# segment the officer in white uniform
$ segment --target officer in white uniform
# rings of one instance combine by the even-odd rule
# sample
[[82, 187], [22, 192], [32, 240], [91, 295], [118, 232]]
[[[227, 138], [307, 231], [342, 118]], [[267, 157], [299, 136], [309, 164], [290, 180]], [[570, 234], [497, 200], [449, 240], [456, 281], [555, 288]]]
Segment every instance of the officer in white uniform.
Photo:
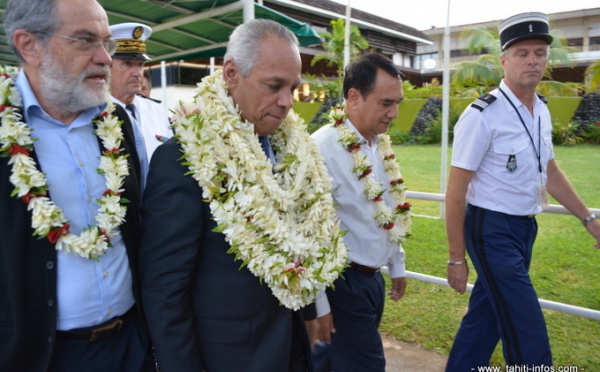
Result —
[[150, 36], [152, 32], [151, 28], [143, 24], [137, 23], [123, 23], [110, 26], [112, 37], [117, 41], [118, 46], [113, 58], [111, 69], [112, 73], [110, 87], [113, 101], [123, 106], [141, 131], [145, 145], [148, 162], [157, 147], [173, 135], [166, 109], [157, 101], [140, 94], [143, 83], [143, 65], [150, 59], [146, 54], [146, 46], [145, 42]]
[[600, 249], [600, 224], [595, 215], [591, 214], [555, 161], [551, 138], [552, 132], [551, 117], [544, 98], [536, 94], [536, 88], [543, 76], [548, 61], [549, 45], [553, 39], [549, 32], [548, 17], [540, 12], [529, 12], [516, 15], [501, 22], [499, 28], [502, 53], [500, 59], [505, 75], [498, 88], [481, 97], [465, 110], [455, 127], [452, 162], [446, 195], [446, 226], [449, 248], [447, 275], [450, 286], [461, 294], [465, 292], [468, 277], [467, 252], [477, 274], [467, 313], [463, 318], [448, 360], [446, 372], [472, 371], [487, 365], [498, 342], [502, 339], [503, 353], [507, 366], [526, 366], [531, 369], [552, 366], [552, 355], [545, 320], [529, 275], [533, 246], [538, 230], [536, 216], [547, 204], [547, 194], [551, 195], [579, 219], [596, 241], [595, 247]]

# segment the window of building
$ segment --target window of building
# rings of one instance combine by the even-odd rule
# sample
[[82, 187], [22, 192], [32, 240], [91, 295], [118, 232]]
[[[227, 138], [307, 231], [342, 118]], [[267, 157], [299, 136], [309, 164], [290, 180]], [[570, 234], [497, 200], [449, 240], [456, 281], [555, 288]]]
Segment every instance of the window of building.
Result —
[[439, 59], [439, 54], [437, 53], [430, 53], [428, 54], [422, 54], [414, 57], [414, 68], [419, 69], [432, 69], [436, 67], [438, 59]]
[[589, 50], [592, 51], [600, 51], [600, 37], [591, 37], [589, 42], [590, 42]]

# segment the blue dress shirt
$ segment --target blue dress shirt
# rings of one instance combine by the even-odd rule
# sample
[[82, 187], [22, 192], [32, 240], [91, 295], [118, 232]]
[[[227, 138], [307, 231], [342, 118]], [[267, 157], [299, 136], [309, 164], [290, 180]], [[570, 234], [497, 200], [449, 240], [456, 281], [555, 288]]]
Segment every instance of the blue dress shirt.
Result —
[[[38, 157], [41, 170], [45, 173], [51, 200], [62, 210], [70, 225], [70, 233], [78, 234], [85, 228], [96, 225], [95, 217], [98, 211], [97, 200], [106, 189], [104, 176], [97, 173], [101, 151], [98, 138], [94, 133], [93, 120], [105, 109], [106, 104], [83, 111], [71, 124], [67, 125], [50, 117], [40, 106], [23, 71], [21, 71], [15, 83], [22, 95], [25, 120], [32, 129], [32, 137], [37, 139], [34, 143], [34, 150]], [[135, 303], [132, 286], [132, 277], [122, 236], [118, 235], [110, 241], [115, 246], [97, 260], [87, 259], [62, 251], [57, 252], [57, 301], [58, 309], [57, 330], [66, 330], [99, 324], [115, 316], [123, 314]]]

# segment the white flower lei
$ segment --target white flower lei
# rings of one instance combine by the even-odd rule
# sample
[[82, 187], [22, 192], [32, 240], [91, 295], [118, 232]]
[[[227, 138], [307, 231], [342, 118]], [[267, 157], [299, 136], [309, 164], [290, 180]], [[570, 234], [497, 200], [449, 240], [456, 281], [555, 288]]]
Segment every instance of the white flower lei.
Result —
[[14, 82], [18, 73], [18, 68], [0, 65], [0, 116], [2, 125], [0, 127], [0, 156], [10, 157], [8, 164], [12, 166], [11, 182], [15, 187], [11, 195], [22, 200], [32, 212], [32, 226], [35, 236], [46, 238], [52, 243], [56, 244], [55, 248], [89, 259], [97, 259], [111, 247], [110, 239], [119, 234], [117, 229], [124, 221], [126, 209], [120, 196], [125, 178], [129, 173], [126, 155], [121, 154], [120, 145], [123, 138], [120, 121], [110, 113], [114, 109], [111, 101], [105, 110], [95, 122], [97, 128], [96, 133], [101, 140], [104, 148], [98, 172], [104, 175], [107, 189], [98, 200], [99, 210], [96, 218], [97, 226], [89, 226], [79, 235], [69, 234], [70, 226], [61, 209], [53, 203], [47, 195], [48, 187], [44, 174], [38, 170], [35, 160], [30, 156], [35, 139], [31, 138], [31, 129], [22, 119], [22, 101]]
[[377, 142], [378, 152], [384, 162], [384, 167], [389, 183], [389, 192], [396, 207], [392, 210], [385, 202], [383, 198], [385, 187], [374, 178], [372, 172], [372, 166], [367, 157], [360, 152], [361, 145], [365, 142], [360, 141], [356, 133], [344, 124], [347, 117], [343, 106], [334, 106], [329, 114], [331, 125], [337, 129], [340, 137], [339, 141], [352, 156], [354, 163], [353, 171], [364, 186], [364, 193], [368, 200], [372, 201], [376, 207], [375, 220], [380, 227], [387, 231], [390, 241], [401, 245], [410, 234], [412, 218], [411, 205], [406, 201], [404, 180], [391, 145], [390, 137], [386, 133], [379, 135]]
[[295, 310], [313, 302], [317, 293], [333, 283], [345, 266], [346, 252], [331, 196], [331, 182], [317, 147], [310, 138], [301, 119], [292, 110], [278, 129], [269, 136], [277, 155], [278, 164], [273, 168], [260, 145], [252, 123], [242, 121], [239, 111], [229, 94], [220, 70], [199, 83], [194, 107], [182, 107], [174, 122], [175, 132], [184, 150], [183, 164], [188, 166], [193, 177], [203, 190], [203, 198], [210, 202], [211, 215], [218, 225], [217, 231], [223, 233], [232, 253], [256, 276], [268, 284], [277, 299], [286, 307]]

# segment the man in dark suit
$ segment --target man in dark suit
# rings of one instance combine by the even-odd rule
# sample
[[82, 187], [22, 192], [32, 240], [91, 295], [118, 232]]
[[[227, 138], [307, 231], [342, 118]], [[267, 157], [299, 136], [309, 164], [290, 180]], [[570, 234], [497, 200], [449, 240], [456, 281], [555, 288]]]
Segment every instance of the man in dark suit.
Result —
[[193, 107], [182, 108], [175, 121], [176, 137], [159, 146], [152, 158], [143, 203], [142, 250], [140, 256], [142, 300], [161, 371], [215, 371], [274, 372], [311, 370], [310, 344], [301, 309], [313, 302], [317, 292], [336, 279], [345, 262], [345, 252], [335, 214], [325, 167], [301, 120], [291, 112], [293, 92], [300, 82], [301, 64], [296, 38], [288, 29], [272, 21], [253, 20], [238, 27], [231, 35], [223, 68], [200, 83]]
[[136, 305], [135, 275], [140, 236], [139, 229], [140, 198], [139, 163], [131, 125], [122, 109], [113, 112], [108, 93], [109, 66], [116, 44], [110, 37], [106, 13], [96, 0], [12, 0], [8, 4], [4, 19], [7, 38], [23, 69], [3, 67], [1, 82], [3, 95], [0, 138], [0, 187], [0, 371], [64, 371], [68, 370], [125, 371], [147, 371], [155, 369], [149, 339]]

